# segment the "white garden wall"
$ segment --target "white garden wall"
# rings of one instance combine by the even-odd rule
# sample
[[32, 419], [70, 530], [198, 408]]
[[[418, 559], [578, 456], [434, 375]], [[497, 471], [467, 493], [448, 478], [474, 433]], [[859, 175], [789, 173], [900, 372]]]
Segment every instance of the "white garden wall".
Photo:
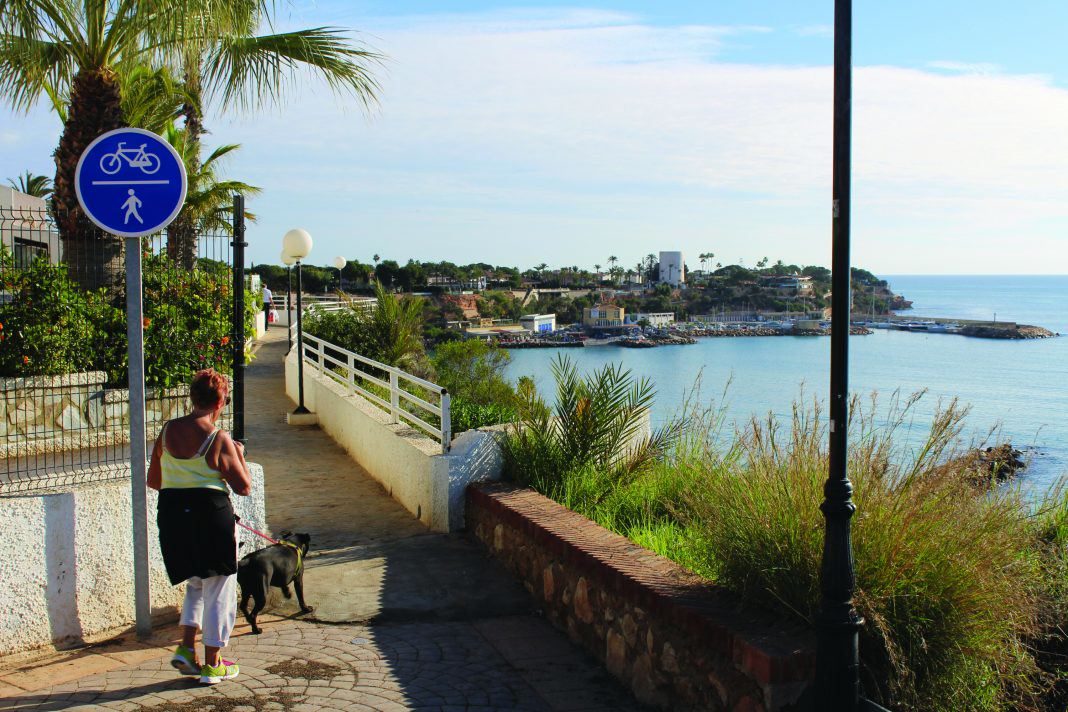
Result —
[[[61, 488], [50, 492], [0, 498], [0, 519], [4, 530], [3, 554], [0, 558], [0, 591], [8, 604], [0, 606], [0, 656], [47, 646], [72, 647], [134, 623], [134, 589], [132, 563], [131, 487], [128, 479]], [[176, 619], [184, 589], [170, 585], [160, 555], [155, 521], [157, 493], [149, 489], [149, 541], [152, 614], [159, 622]], [[266, 530], [263, 469], [258, 464], [250, 464], [253, 483], [250, 497], [233, 496], [235, 510], [245, 523], [261, 531]], [[262, 546], [251, 534], [239, 529], [243, 553]]]

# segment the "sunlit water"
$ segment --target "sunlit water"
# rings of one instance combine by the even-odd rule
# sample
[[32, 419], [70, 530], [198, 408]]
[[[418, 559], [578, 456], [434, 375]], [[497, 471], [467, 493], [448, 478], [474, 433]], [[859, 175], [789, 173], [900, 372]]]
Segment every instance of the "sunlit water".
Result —
[[[956, 398], [971, 407], [965, 436], [968, 440], [981, 439], [994, 427], [1000, 427], [1000, 440], [1009, 440], [1018, 447], [1029, 446], [1032, 463], [1021, 481], [1029, 488], [1044, 489], [1068, 472], [1068, 337], [1026, 341], [985, 340], [946, 334], [927, 334], [880, 330], [872, 335], [850, 337], [850, 390], [863, 395], [878, 392], [884, 405], [895, 390], [905, 394], [927, 390], [914, 412], [913, 426], [902, 434], [906, 447], [919, 444], [940, 401]], [[769, 413], [788, 417], [794, 400], [803, 392], [825, 399], [829, 386], [829, 341], [827, 337], [788, 337], [700, 338], [698, 344], [637, 350], [615, 347], [557, 350], [513, 350], [509, 376], [532, 375], [542, 393], [549, 394], [553, 387], [549, 364], [557, 353], [571, 357], [584, 372], [611, 362], [621, 362], [639, 376], [648, 377], [658, 390], [653, 419], [662, 422], [675, 413], [700, 376], [702, 400], [718, 402], [729, 381], [724, 407], [728, 424]], [[892, 289], [915, 302], [908, 315], [982, 319], [996, 319], [1044, 326], [1062, 334], [1068, 333], [1068, 276], [1026, 277], [889, 276]]]

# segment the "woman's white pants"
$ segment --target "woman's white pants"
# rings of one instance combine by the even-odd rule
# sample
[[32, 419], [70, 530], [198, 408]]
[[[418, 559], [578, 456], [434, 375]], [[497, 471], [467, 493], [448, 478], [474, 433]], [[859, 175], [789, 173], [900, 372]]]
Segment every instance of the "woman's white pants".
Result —
[[207, 646], [221, 648], [227, 645], [236, 621], [237, 595], [236, 575], [218, 576], [206, 578], [192, 577], [186, 581], [186, 589], [180, 622], [184, 626], [191, 626], [200, 629], [203, 644]]

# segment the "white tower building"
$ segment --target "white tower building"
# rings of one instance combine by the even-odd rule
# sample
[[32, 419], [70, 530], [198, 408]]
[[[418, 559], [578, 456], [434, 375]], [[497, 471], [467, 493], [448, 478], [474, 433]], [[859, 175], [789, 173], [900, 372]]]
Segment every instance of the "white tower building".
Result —
[[661, 251], [659, 254], [659, 281], [676, 287], [685, 285], [683, 253], [680, 251]]

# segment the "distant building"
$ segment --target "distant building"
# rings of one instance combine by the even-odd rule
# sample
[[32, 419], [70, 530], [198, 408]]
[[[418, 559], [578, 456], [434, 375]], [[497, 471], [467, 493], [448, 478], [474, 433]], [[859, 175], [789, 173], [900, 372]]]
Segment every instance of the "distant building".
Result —
[[463, 328], [465, 338], [471, 339], [475, 338], [487, 341], [494, 341], [503, 336], [515, 336], [525, 333], [525, 329], [521, 325], [505, 320], [479, 319]]
[[58, 234], [48, 219], [46, 203], [43, 199], [22, 193], [9, 187], [0, 186], [0, 245], [12, 254], [15, 267], [25, 267], [40, 255], [46, 255], [51, 263], [56, 264], [60, 258], [60, 242]]
[[620, 327], [624, 325], [624, 318], [625, 312], [624, 308], [613, 304], [602, 303], [590, 308], [584, 308], [583, 313], [583, 325], [587, 327]]
[[659, 282], [668, 284], [677, 287], [685, 285], [685, 281], [683, 253], [680, 251], [661, 251], [659, 254]]
[[675, 323], [675, 314], [671, 312], [659, 313], [645, 313], [637, 312], [627, 317], [628, 322], [637, 324], [645, 320], [651, 327], [664, 327]]
[[810, 277], [798, 275], [785, 275], [781, 276], [762, 276], [760, 279], [760, 286], [766, 290], [773, 290], [781, 294], [788, 295], [800, 295], [809, 294], [813, 291], [812, 280]]
[[555, 314], [539, 314], [525, 315], [520, 318], [520, 325], [526, 330], [533, 333], [542, 333], [555, 331], [556, 327], [556, 315]]
[[427, 277], [427, 286], [440, 288], [444, 291], [452, 293], [460, 293], [464, 291], [484, 291], [487, 287], [487, 277], [484, 275], [471, 279], [460, 280], [445, 276], [435, 274]]

